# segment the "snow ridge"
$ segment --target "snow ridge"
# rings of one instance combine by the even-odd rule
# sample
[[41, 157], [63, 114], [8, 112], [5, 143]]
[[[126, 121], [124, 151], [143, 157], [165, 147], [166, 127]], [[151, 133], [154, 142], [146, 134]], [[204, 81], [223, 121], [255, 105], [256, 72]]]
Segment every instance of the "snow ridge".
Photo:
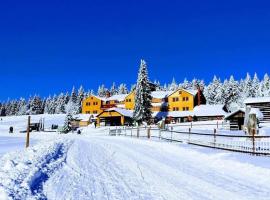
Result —
[[20, 152], [16, 152], [5, 155], [0, 161], [0, 195], [1, 199], [7, 200], [12, 199], [16, 200], [25, 199], [38, 199], [45, 200], [47, 199], [43, 191], [43, 185], [48, 179], [57, 169], [61, 168], [66, 159], [66, 153], [68, 149], [72, 142], [60, 140], [56, 142], [49, 142], [45, 144], [35, 146], [28, 149]]

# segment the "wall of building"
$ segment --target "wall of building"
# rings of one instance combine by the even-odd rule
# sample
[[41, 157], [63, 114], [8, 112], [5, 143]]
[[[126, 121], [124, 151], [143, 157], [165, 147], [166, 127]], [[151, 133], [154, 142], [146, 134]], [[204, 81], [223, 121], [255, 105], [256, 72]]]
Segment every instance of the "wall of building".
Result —
[[184, 90], [178, 90], [169, 96], [168, 99], [169, 111], [192, 111], [194, 107], [194, 96], [188, 92]]

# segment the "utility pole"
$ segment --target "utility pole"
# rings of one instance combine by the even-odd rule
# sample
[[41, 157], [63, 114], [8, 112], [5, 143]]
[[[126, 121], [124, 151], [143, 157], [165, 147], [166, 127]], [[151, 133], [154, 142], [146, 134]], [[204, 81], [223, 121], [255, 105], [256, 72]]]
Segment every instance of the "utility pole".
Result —
[[26, 139], [26, 148], [28, 148], [30, 143], [30, 126], [31, 116], [28, 116], [27, 132]]

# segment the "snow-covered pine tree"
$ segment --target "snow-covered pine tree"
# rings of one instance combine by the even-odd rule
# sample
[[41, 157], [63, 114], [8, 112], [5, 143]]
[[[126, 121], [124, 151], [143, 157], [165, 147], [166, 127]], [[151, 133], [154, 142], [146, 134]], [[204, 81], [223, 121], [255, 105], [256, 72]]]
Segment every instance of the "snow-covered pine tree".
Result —
[[139, 70], [136, 88], [135, 93], [135, 106], [133, 118], [139, 125], [143, 122], [147, 122], [149, 125], [152, 116], [151, 107], [151, 102], [152, 98], [151, 93], [151, 89], [149, 83], [147, 65], [145, 61], [141, 60], [140, 68]]
[[252, 87], [253, 87], [253, 82], [251, 78], [249, 73], [247, 73], [247, 75], [244, 81], [243, 96], [244, 98], [255, 97], [254, 91]]
[[205, 89], [204, 92], [204, 94], [208, 104], [221, 104], [222, 100], [221, 99], [222, 95], [221, 91], [222, 89], [222, 85], [220, 79], [218, 79], [215, 75], [213, 79]]
[[128, 94], [129, 93], [127, 88], [126, 85], [127, 84], [123, 84], [123, 83], [119, 85], [118, 92], [120, 94]]
[[106, 89], [104, 84], [100, 85], [102, 86], [99, 86], [98, 90], [97, 94], [98, 92], [98, 96], [103, 97], [105, 97], [108, 90]]
[[260, 87], [261, 96], [268, 96], [269, 98], [270, 94], [270, 79], [267, 73], [264, 75], [264, 78], [261, 83], [261, 89]]
[[187, 89], [191, 89], [191, 85], [189, 81], [188, 82], [187, 78], [185, 78], [183, 83], [181, 84], [181, 88], [189, 90]]
[[26, 100], [24, 98], [20, 98], [19, 103], [19, 107], [18, 105], [19, 109], [17, 115], [26, 115], [27, 113], [27, 109], [28, 111]]
[[224, 105], [232, 111], [238, 108], [237, 101], [240, 95], [239, 89], [239, 85], [237, 81], [235, 81], [233, 76], [231, 76], [229, 80], [230, 81], [225, 80], [221, 91], [222, 91], [222, 101]]
[[82, 102], [85, 97], [85, 93], [83, 88], [81, 85], [78, 91], [77, 106], [78, 104], [78, 113], [81, 113], [82, 111]]
[[74, 115], [79, 113], [78, 98], [75, 88], [74, 86], [72, 90], [72, 91], [68, 104], [66, 106], [66, 113], [70, 113], [70, 114]]
[[35, 115], [40, 114], [42, 114], [42, 101], [40, 97], [36, 95], [30, 100], [29, 107], [30, 105], [29, 110], [29, 114]]
[[110, 89], [110, 95], [112, 96], [113, 95], [117, 95], [118, 93], [118, 91], [115, 83], [114, 81]]
[[252, 83], [252, 89], [253, 97], [258, 97], [262, 96], [260, 94], [259, 87], [260, 89], [260, 81], [257, 75], [257, 73], [255, 73], [254, 76]]
[[178, 84], [176, 82], [174, 76], [172, 80], [172, 81], [169, 87], [169, 90], [172, 91], [176, 91], [178, 88]]
[[57, 99], [57, 103], [55, 111], [55, 114], [64, 114], [65, 112], [65, 105], [66, 107], [65, 100], [65, 95], [62, 93], [61, 92]]
[[69, 113], [68, 113], [65, 118], [64, 123], [64, 127], [63, 125], [62, 131], [63, 133], [67, 133], [71, 131], [71, 122], [73, 118], [71, 114]]

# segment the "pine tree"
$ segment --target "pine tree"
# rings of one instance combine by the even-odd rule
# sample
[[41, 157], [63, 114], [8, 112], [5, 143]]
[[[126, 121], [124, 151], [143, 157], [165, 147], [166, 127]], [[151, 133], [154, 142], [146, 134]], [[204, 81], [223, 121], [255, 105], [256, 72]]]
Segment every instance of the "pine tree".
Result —
[[64, 123], [64, 127], [63, 125], [62, 131], [63, 133], [67, 133], [71, 131], [71, 122], [73, 118], [71, 114], [69, 113], [68, 113], [65, 118]]
[[176, 91], [178, 88], [178, 86], [176, 82], [174, 77], [173, 76], [172, 82], [169, 87], [169, 90], [172, 91]]
[[118, 92], [115, 82], [113, 82], [113, 83], [110, 90], [110, 94], [113, 95], [117, 95], [118, 93]]
[[55, 114], [64, 114], [65, 112], [65, 105], [66, 107], [65, 100], [65, 96], [62, 92], [58, 97], [57, 99], [57, 103], [55, 111]]
[[126, 85], [127, 84], [122, 84], [124, 83], [120, 84], [119, 88], [118, 89], [119, 94], [128, 94], [129, 93], [127, 88]]
[[260, 85], [260, 81], [257, 75], [257, 73], [255, 73], [254, 76], [252, 83], [252, 89], [253, 97], [259, 97], [260, 95], [260, 90], [259, 92]]
[[30, 99], [30, 103], [28, 104], [30, 105], [29, 110], [29, 114], [36, 115], [38, 114], [42, 114], [42, 101], [40, 97], [36, 95], [32, 98], [34, 99]]
[[270, 79], [267, 73], [266, 75], [265, 73], [263, 81], [262, 80], [260, 90], [261, 96], [268, 96], [269, 98], [270, 94]]
[[85, 93], [83, 87], [81, 86], [78, 91], [77, 105], [78, 107], [78, 113], [81, 113], [82, 111], [82, 102], [85, 97]]
[[152, 98], [151, 95], [151, 91], [149, 83], [147, 67], [145, 60], [141, 60], [140, 68], [139, 70], [136, 88], [135, 93], [135, 108], [133, 117], [135, 121], [139, 124], [140, 124], [144, 121], [148, 123], [150, 123], [151, 117], [152, 117], [151, 106], [151, 102]]
[[206, 88], [204, 92], [204, 94], [206, 98], [208, 104], [221, 104], [222, 100], [222, 85], [220, 79], [218, 79], [215, 75], [212, 81]]
[[26, 115], [27, 113], [27, 109], [28, 111], [26, 100], [23, 98], [21, 98], [19, 102], [19, 107], [18, 105], [19, 109], [17, 115]]
[[255, 95], [254, 91], [252, 87], [253, 87], [253, 82], [248, 72], [246, 78], [244, 81], [244, 85], [243, 92], [244, 98], [253, 97], [255, 97]]
[[222, 100], [223, 104], [229, 108], [229, 110], [233, 110], [237, 108], [238, 108], [237, 103], [236, 104], [238, 97], [239, 99], [240, 94], [239, 89], [239, 85], [237, 81], [235, 81], [233, 76], [231, 76], [229, 81], [225, 80], [221, 91], [222, 93]]
[[99, 85], [98, 92], [98, 96], [103, 97], [105, 97], [108, 91], [108, 89], [106, 89], [104, 84], [103, 83], [100, 87]]

